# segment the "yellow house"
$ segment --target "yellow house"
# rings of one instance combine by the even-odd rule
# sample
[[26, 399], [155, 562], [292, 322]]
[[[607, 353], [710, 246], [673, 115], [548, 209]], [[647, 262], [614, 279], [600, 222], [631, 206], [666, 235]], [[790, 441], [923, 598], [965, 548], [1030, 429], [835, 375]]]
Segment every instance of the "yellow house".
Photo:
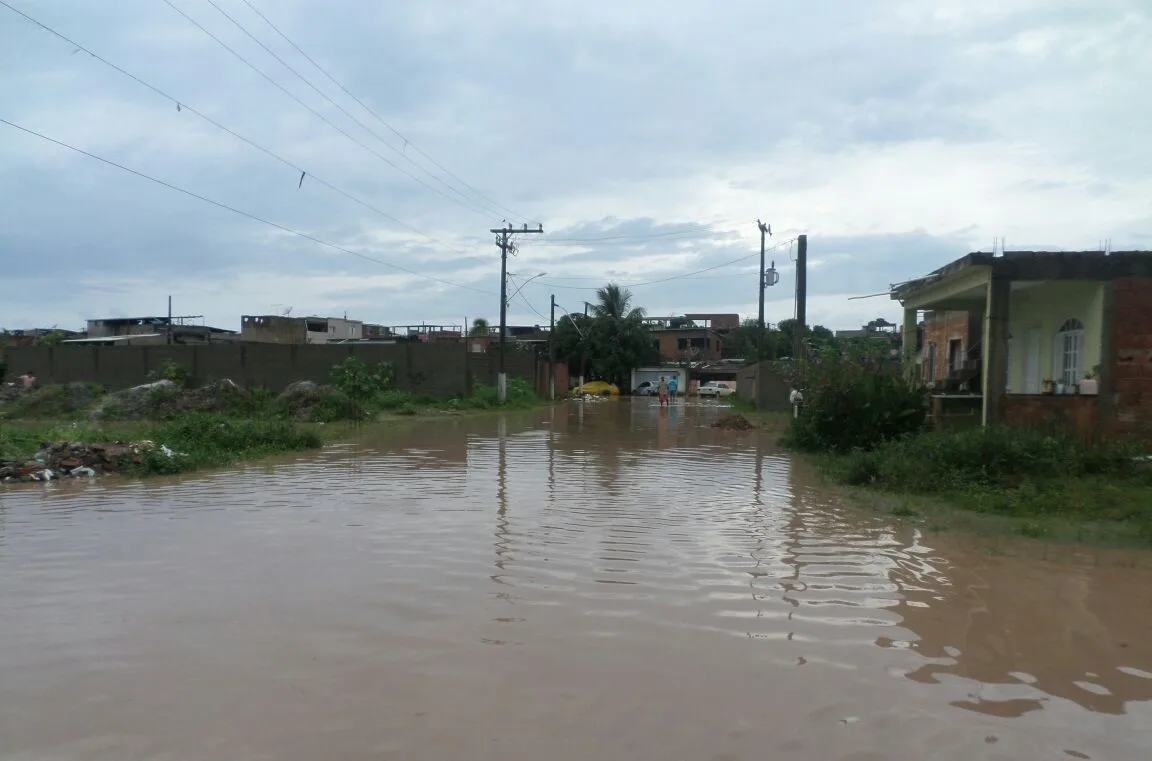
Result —
[[969, 353], [978, 358], [978, 386], [959, 393], [947, 387], [934, 390], [934, 409], [950, 397], [962, 396], [978, 403], [981, 423], [1042, 424], [1058, 423], [1072, 426], [1086, 434], [1152, 432], [1152, 251], [1120, 252], [1006, 252], [1001, 255], [973, 253], [916, 280], [894, 286], [891, 296], [904, 306], [905, 362], [911, 373], [917, 360], [915, 334], [921, 310], [978, 314], [983, 333]]

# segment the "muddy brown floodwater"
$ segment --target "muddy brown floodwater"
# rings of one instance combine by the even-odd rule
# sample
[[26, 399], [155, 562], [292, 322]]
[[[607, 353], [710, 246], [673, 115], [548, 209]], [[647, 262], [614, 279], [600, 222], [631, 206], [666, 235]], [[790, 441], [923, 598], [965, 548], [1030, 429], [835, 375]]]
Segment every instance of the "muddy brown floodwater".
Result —
[[683, 402], [664, 413], [646, 399], [558, 407], [529, 415], [429, 423], [361, 439], [308, 456], [182, 479], [39, 484], [0, 490], [0, 760], [209, 761], [392, 759], [411, 761], [734, 761], [738, 760], [975, 761], [979, 759], [1137, 761], [1152, 758], [1152, 566], [1149, 556], [1010, 546], [951, 533], [924, 537], [916, 528], [839, 503], [765, 434], [713, 429], [719, 406]]

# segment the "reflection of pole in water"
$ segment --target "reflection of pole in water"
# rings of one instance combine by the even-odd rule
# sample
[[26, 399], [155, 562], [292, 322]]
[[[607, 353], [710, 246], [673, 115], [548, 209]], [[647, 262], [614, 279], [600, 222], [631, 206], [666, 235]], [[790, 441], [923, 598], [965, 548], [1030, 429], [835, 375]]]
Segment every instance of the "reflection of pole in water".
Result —
[[[506, 462], [506, 420], [502, 417], [497, 421], [498, 435], [498, 457], [497, 480], [497, 515], [495, 535], [496, 539], [494, 544], [496, 559], [494, 564], [498, 570], [490, 578], [501, 585], [506, 583], [503, 579], [506, 561], [510, 559], [510, 548], [508, 543], [509, 531], [509, 522], [507, 518], [507, 508], [508, 504]], [[500, 595], [506, 599], [508, 595]]]

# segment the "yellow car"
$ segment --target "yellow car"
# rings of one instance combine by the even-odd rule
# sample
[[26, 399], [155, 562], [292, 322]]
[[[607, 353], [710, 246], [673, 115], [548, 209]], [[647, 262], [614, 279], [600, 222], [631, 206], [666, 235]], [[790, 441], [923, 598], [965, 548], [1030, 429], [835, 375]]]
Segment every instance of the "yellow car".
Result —
[[576, 396], [586, 395], [599, 396], [617, 396], [621, 393], [616, 385], [603, 381], [590, 381], [581, 386], [577, 386], [572, 393]]

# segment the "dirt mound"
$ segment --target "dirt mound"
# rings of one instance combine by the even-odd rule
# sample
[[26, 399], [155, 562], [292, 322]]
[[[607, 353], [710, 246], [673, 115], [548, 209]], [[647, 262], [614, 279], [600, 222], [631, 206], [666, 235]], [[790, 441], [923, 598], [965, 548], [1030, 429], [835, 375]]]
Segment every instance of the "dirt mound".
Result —
[[8, 418], [40, 419], [48, 419], [71, 416], [87, 409], [104, 391], [99, 385], [79, 382], [64, 384], [57, 384], [26, 390], [19, 387], [10, 387], [0, 394], [0, 411]]
[[167, 419], [184, 412], [238, 412], [246, 409], [251, 400], [251, 394], [227, 378], [193, 389], [184, 389], [172, 381], [163, 380], [108, 394], [89, 413], [90, 420], [126, 420]]
[[745, 431], [749, 430], [753, 430], [758, 427], [743, 416], [743, 415], [737, 414], [725, 416], [711, 425], [712, 427], [727, 430]]

